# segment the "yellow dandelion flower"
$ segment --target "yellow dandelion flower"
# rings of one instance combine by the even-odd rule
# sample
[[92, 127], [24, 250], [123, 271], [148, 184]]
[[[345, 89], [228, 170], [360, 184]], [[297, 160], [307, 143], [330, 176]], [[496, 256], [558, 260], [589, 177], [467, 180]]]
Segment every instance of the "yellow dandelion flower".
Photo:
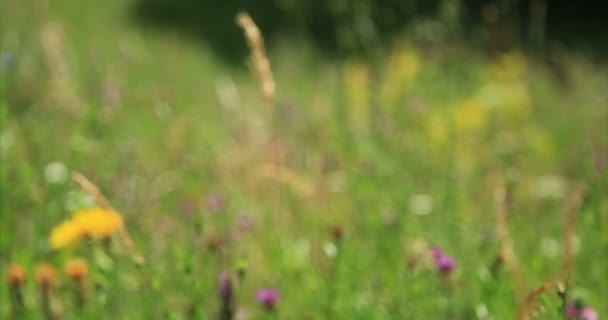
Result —
[[111, 236], [115, 232], [123, 228], [123, 221], [121, 216], [115, 211], [98, 207], [94, 207], [80, 210], [75, 213], [73, 218], [65, 221], [52, 229], [50, 240], [52, 249], [60, 249], [69, 246], [84, 236], [88, 236], [104, 238]]
[[73, 221], [81, 227], [87, 235], [97, 237], [108, 237], [123, 227], [123, 221], [121, 216], [115, 211], [98, 207], [94, 207], [77, 211], [74, 216]]
[[50, 238], [51, 247], [54, 249], [58, 249], [66, 247], [75, 242], [79, 239], [84, 235], [84, 231], [79, 224], [76, 223], [72, 220], [67, 220], [53, 228]]

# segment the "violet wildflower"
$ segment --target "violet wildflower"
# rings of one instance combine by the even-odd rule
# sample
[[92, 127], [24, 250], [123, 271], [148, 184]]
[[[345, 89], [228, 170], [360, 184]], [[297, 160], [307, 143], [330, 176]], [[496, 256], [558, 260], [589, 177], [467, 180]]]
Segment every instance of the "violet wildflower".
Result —
[[569, 320], [597, 320], [598, 318], [597, 312], [593, 308], [589, 306], [585, 306], [580, 300], [575, 302], [568, 302], [566, 308], [566, 318]]
[[592, 308], [588, 306], [585, 306], [580, 312], [580, 316], [581, 320], [597, 320], [598, 318], [597, 312]]
[[253, 224], [253, 220], [249, 214], [245, 212], [243, 213], [241, 213], [238, 217], [238, 224], [241, 230], [247, 230], [252, 228]]
[[256, 298], [260, 304], [266, 308], [268, 310], [274, 310], [278, 301], [279, 297], [279, 291], [273, 288], [264, 288], [259, 290], [258, 290], [256, 294]]
[[212, 193], [206, 197], [206, 206], [209, 211], [213, 213], [217, 213], [222, 211], [225, 209], [226, 203], [225, 199], [223, 195], [219, 193]]
[[222, 320], [229, 320], [233, 319], [234, 311], [234, 301], [232, 281], [230, 276], [226, 273], [222, 273], [219, 277], [219, 292], [221, 300], [221, 304], [220, 317], [218, 317]]
[[456, 263], [454, 258], [446, 254], [438, 247], [433, 247], [431, 250], [432, 255], [435, 266], [442, 274], [446, 276], [450, 275], [456, 266]]

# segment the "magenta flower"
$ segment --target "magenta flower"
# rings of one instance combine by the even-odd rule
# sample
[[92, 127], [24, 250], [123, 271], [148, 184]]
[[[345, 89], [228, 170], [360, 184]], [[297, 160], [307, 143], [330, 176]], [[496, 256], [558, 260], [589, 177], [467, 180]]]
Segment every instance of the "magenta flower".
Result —
[[588, 306], [583, 306], [582, 302], [568, 302], [566, 309], [566, 318], [570, 320], [597, 320], [598, 318], [597, 312], [592, 308]]
[[597, 312], [592, 308], [588, 306], [582, 309], [580, 313], [580, 318], [583, 320], [597, 320], [598, 318]]
[[273, 288], [264, 288], [259, 290], [258, 290], [256, 294], [256, 298], [260, 304], [266, 308], [266, 309], [271, 310], [275, 309], [279, 298], [279, 291]]
[[231, 278], [228, 274], [224, 272], [219, 277], [219, 292], [221, 300], [221, 304], [220, 317], [218, 317], [222, 320], [229, 320], [233, 319], [234, 309], [234, 302], [232, 282]]
[[248, 230], [252, 228], [253, 224], [253, 220], [251, 216], [251, 215], [246, 212], [242, 212], [238, 217], [238, 224], [241, 230]]
[[226, 205], [226, 201], [224, 196], [220, 193], [212, 193], [207, 196], [206, 200], [206, 204], [207, 210], [213, 213], [217, 213], [222, 211], [225, 209]]
[[433, 247], [431, 250], [432, 255], [435, 266], [441, 273], [445, 275], [449, 275], [453, 271], [456, 266], [456, 263], [454, 258], [444, 253], [443, 250], [438, 247]]
[[220, 274], [219, 279], [219, 290], [220, 296], [224, 299], [232, 299], [233, 292], [232, 287], [232, 282], [230, 276], [226, 273], [224, 272]]

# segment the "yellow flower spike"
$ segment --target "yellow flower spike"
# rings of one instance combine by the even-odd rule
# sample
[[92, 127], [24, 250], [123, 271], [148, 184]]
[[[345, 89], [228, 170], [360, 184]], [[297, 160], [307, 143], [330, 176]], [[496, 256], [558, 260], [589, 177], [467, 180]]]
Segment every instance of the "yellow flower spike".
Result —
[[480, 129], [485, 125], [486, 119], [486, 111], [484, 107], [475, 99], [468, 99], [456, 104], [454, 107], [454, 123], [457, 130], [461, 132], [472, 132], [476, 131]]
[[491, 65], [490, 70], [492, 79], [501, 82], [507, 82], [519, 81], [525, 75], [527, 68], [527, 60], [524, 54], [520, 51], [516, 50], [509, 52], [502, 55]]
[[357, 133], [365, 136], [369, 130], [370, 108], [369, 104], [370, 96], [370, 91], [371, 73], [370, 68], [365, 62], [354, 60], [345, 62], [343, 73], [343, 80], [346, 99], [348, 105], [349, 119], [351, 122], [351, 129]]
[[447, 142], [449, 135], [448, 127], [449, 127], [444, 115], [437, 111], [431, 114], [426, 124], [427, 128], [426, 129], [429, 136], [429, 141], [432, 147], [436, 150], [442, 149]]
[[384, 112], [391, 113], [396, 106], [401, 104], [399, 100], [409, 88], [412, 82], [415, 78], [420, 68], [420, 59], [415, 51], [407, 48], [395, 49], [391, 54], [385, 67], [386, 74], [381, 84], [380, 92], [381, 102], [380, 106]]

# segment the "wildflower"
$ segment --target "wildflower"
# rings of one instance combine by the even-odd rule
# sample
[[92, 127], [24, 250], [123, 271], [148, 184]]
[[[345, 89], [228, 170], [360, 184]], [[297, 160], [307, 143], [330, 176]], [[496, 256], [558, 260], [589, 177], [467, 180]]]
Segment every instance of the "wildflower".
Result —
[[589, 306], [584, 306], [581, 300], [574, 302], [568, 302], [566, 306], [566, 318], [569, 320], [597, 320], [598, 318], [597, 312], [593, 308]]
[[587, 306], [582, 309], [580, 313], [580, 318], [583, 320], [596, 320], [598, 319], [597, 312], [592, 308]]
[[241, 230], [247, 230], [252, 228], [253, 226], [253, 220], [249, 214], [247, 213], [241, 213], [238, 218], [238, 223]]
[[438, 247], [433, 247], [431, 250], [432, 255], [435, 267], [444, 275], [449, 276], [456, 266], [456, 263], [454, 258], [446, 254]]
[[67, 262], [64, 268], [65, 274], [71, 279], [77, 282], [79, 282], [83, 280], [87, 277], [88, 273], [88, 265], [85, 259], [81, 258], [73, 258]]
[[225, 199], [223, 195], [219, 193], [213, 193], [209, 195], [208, 196], [206, 200], [206, 206], [209, 211], [213, 213], [217, 213], [222, 211], [226, 208], [226, 203]]
[[86, 261], [82, 258], [75, 258], [68, 261], [65, 266], [64, 269], [65, 274], [74, 282], [75, 286], [74, 294], [76, 302], [79, 307], [83, 307], [86, 300], [85, 291], [85, 280], [88, 274], [88, 265]]
[[52, 287], [54, 287], [56, 280], [55, 270], [52, 265], [47, 263], [43, 263], [36, 266], [35, 277], [39, 291], [39, 296], [41, 308], [47, 319], [54, 319], [54, 315], [51, 309], [51, 291]]
[[410, 211], [415, 214], [420, 216], [429, 214], [433, 208], [433, 199], [431, 195], [425, 194], [417, 194], [410, 197], [409, 204]]
[[268, 310], [273, 310], [275, 309], [278, 302], [279, 296], [279, 291], [273, 288], [264, 288], [257, 291], [256, 296], [257, 301], [265, 308]]
[[106, 238], [123, 227], [123, 221], [121, 216], [115, 211], [98, 207], [94, 207], [80, 210], [76, 212], [73, 219], [83, 229], [86, 234], [90, 236]]
[[22, 288], [25, 282], [26, 277], [24, 268], [17, 264], [13, 264], [6, 270], [5, 279], [8, 286], [10, 290], [12, 311], [16, 312], [24, 306]]
[[44, 171], [45, 179], [48, 183], [53, 184], [61, 184], [65, 182], [68, 176], [68, 171], [65, 165], [59, 161], [55, 161], [50, 163], [46, 166]]
[[331, 258], [335, 258], [338, 253], [338, 249], [334, 243], [330, 242], [326, 242], [323, 246], [323, 250], [326, 255]]
[[7, 283], [11, 288], [16, 287], [20, 287], [24, 284], [25, 280], [25, 270], [21, 266], [17, 264], [12, 264], [14, 265], [10, 265], [8, 269], [7, 267], [5, 278]]
[[109, 237], [115, 232], [123, 228], [123, 221], [121, 216], [115, 211], [98, 207], [94, 207], [80, 210], [75, 213], [73, 218], [65, 221], [54, 228], [51, 233], [50, 241], [52, 249], [58, 249], [63, 248], [75, 242], [85, 236], [105, 238]]
[[55, 249], [63, 248], [68, 246], [76, 241], [84, 235], [84, 230], [80, 226], [72, 220], [68, 220], [63, 222], [57, 226], [53, 228], [50, 239], [51, 247]]
[[369, 130], [369, 121], [371, 113], [371, 109], [369, 103], [371, 94], [370, 85], [372, 81], [371, 69], [368, 65], [361, 61], [351, 61], [346, 62], [343, 68], [343, 79], [346, 101], [348, 105], [349, 119], [351, 119], [351, 128], [356, 133], [366, 135]]
[[456, 104], [454, 107], [454, 124], [456, 128], [460, 132], [468, 133], [475, 132], [483, 128], [486, 121], [486, 110], [476, 98], [470, 98]]
[[399, 104], [398, 100], [409, 87], [412, 82], [415, 78], [420, 68], [420, 59], [416, 52], [410, 49], [402, 48], [393, 51], [386, 66], [387, 70], [385, 78], [380, 89], [380, 94], [382, 103], [381, 106], [384, 107], [386, 112], [391, 112], [390, 108]]
[[220, 317], [218, 317], [222, 320], [229, 320], [233, 318], [234, 310], [234, 302], [232, 282], [231, 277], [226, 273], [222, 273], [219, 277], [219, 292], [221, 300], [221, 304]]
[[56, 277], [55, 270], [52, 265], [46, 263], [42, 263], [37, 266], [35, 273], [35, 278], [37, 283], [39, 287], [44, 288], [49, 288], [55, 285]]

